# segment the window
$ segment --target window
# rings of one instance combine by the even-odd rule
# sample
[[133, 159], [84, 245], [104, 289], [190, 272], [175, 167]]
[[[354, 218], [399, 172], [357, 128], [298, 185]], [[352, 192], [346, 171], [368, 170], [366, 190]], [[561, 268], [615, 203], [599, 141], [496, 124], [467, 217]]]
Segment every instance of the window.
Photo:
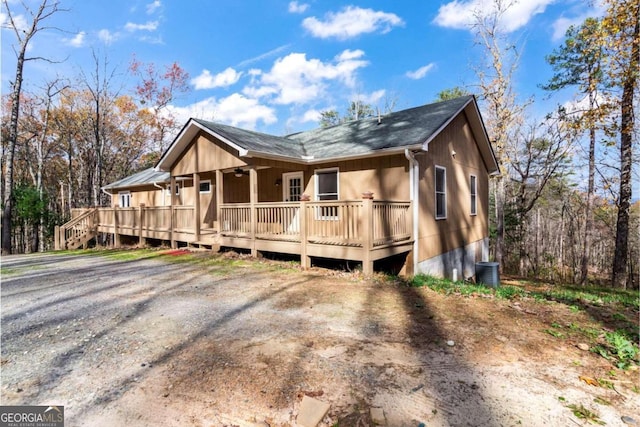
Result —
[[124, 208], [129, 208], [131, 205], [131, 196], [130, 192], [126, 191], [127, 192], [119, 192], [118, 195], [119, 203], [119, 207]]
[[210, 193], [211, 191], [211, 180], [204, 180], [199, 182], [199, 192], [202, 193]]
[[[327, 201], [338, 200], [339, 196], [338, 181], [338, 171], [337, 167], [332, 169], [317, 170], [315, 174], [316, 178], [316, 201]], [[316, 215], [321, 219], [337, 219], [338, 217], [337, 206], [321, 206]]]
[[435, 169], [435, 191], [436, 219], [445, 219], [447, 215], [446, 202], [446, 170], [444, 167], [436, 166]]
[[477, 215], [477, 177], [474, 175], [470, 175], [470, 214], [473, 215]]
[[[180, 183], [178, 182], [176, 182], [175, 191], [175, 195], [179, 195], [180, 189]], [[167, 185], [167, 190], [166, 188], [167, 195], [171, 195], [171, 184]]]
[[327, 200], [338, 200], [338, 169], [316, 170], [316, 200], [320, 201]]

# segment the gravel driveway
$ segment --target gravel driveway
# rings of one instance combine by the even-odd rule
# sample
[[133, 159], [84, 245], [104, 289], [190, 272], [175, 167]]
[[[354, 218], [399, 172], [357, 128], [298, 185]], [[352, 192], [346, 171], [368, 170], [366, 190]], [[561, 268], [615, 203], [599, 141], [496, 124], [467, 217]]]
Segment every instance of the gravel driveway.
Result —
[[[492, 314], [485, 318], [477, 310], [469, 313], [463, 300], [419, 291], [362, 280], [357, 276], [337, 273], [293, 271], [275, 263], [228, 260], [212, 265], [205, 254], [198, 263], [169, 262], [171, 255], [129, 260], [97, 255], [40, 254], [2, 257], [1, 318], [2, 405], [65, 405], [66, 426], [131, 426], [172, 425], [215, 426], [294, 425], [303, 394], [332, 404], [322, 425], [370, 425], [370, 407], [383, 408], [389, 426], [447, 425], [569, 425], [576, 420], [561, 401], [592, 403], [590, 387], [577, 379], [581, 371], [569, 362], [590, 356], [569, 348], [559, 349], [568, 362], [562, 365], [548, 363], [544, 333], [523, 337], [521, 320], [537, 319], [495, 302], [473, 302]], [[621, 401], [599, 414], [610, 425], [618, 425], [621, 415], [639, 409], [637, 401]], [[493, 330], [501, 320], [509, 327]]]

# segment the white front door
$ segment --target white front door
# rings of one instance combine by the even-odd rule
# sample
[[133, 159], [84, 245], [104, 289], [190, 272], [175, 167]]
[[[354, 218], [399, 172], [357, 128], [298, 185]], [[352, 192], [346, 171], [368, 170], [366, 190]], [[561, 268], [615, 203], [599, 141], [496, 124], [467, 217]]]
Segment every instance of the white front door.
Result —
[[[303, 172], [283, 173], [283, 200], [286, 202], [299, 202], [304, 189], [303, 184], [303, 178], [304, 180]], [[293, 212], [288, 210], [286, 215], [284, 216], [283, 221], [284, 229], [290, 233], [299, 233], [299, 209], [297, 206]]]
[[283, 201], [288, 202], [298, 202], [303, 192], [303, 172], [292, 172], [290, 173], [284, 173], [282, 181], [283, 181]]

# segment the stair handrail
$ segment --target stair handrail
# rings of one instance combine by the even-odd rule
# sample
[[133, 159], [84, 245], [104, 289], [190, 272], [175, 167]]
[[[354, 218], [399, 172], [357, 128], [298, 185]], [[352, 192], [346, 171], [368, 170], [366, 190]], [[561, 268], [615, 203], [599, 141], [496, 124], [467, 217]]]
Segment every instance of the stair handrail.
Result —
[[77, 217], [70, 220], [61, 226], [61, 228], [68, 229], [72, 228], [80, 223], [85, 219], [92, 215], [92, 214], [96, 214], [98, 212], [98, 208], [94, 207], [92, 208], [88, 208], [87, 210]]

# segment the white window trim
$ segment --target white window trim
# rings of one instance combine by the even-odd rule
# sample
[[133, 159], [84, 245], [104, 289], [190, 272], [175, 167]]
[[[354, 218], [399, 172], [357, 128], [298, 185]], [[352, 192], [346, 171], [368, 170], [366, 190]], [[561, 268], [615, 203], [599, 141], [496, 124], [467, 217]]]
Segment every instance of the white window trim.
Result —
[[[123, 208], [127, 208], [131, 207], [131, 195], [130, 191], [121, 191], [123, 192], [118, 192], [118, 207]], [[127, 202], [126, 205], [128, 206], [123, 206], [123, 201], [126, 197]]]
[[[340, 180], [339, 176], [340, 172], [338, 167], [318, 169], [314, 170], [314, 197], [315, 201], [322, 201], [318, 199], [320, 195], [318, 191], [319, 189], [319, 174], [334, 172], [336, 173], [336, 201], [340, 199]], [[338, 215], [323, 215], [323, 207], [319, 205], [316, 209], [316, 219], [321, 220], [339, 220]]]
[[[178, 196], [180, 193], [181, 187], [181, 181], [176, 181], [176, 191], [175, 195]], [[168, 184], [167, 189], [166, 188], [167, 195], [171, 196], [171, 184]]]
[[212, 185], [211, 179], [205, 179], [207, 180], [202, 180], [200, 181], [200, 185], [207, 183], [209, 184], [209, 189], [206, 191], [202, 191], [199, 187], [199, 193], [202, 194], [207, 194], [211, 193]]
[[[447, 215], [448, 211], [447, 206], [447, 190], [446, 167], [435, 165], [434, 182], [434, 199], [435, 197], [434, 211], [435, 219], [438, 220], [447, 219]], [[439, 193], [437, 189], [437, 178], [438, 170], [442, 170], [444, 173], [444, 191], [440, 193], [444, 195], [444, 215], [438, 215], [438, 195]]]
[[477, 200], [478, 196], [477, 187], [478, 180], [476, 175], [470, 173], [470, 216], [477, 216]]
[[332, 168], [316, 169], [314, 172], [314, 197], [316, 201], [320, 201], [319, 198], [319, 181], [318, 183], [319, 178], [318, 174], [333, 172], [336, 172], [336, 180], [337, 180], [336, 184], [337, 188], [336, 187], [337, 192], [336, 194], [337, 200], [341, 199], [340, 198], [340, 181], [339, 176], [340, 172], [338, 167], [334, 167]]

